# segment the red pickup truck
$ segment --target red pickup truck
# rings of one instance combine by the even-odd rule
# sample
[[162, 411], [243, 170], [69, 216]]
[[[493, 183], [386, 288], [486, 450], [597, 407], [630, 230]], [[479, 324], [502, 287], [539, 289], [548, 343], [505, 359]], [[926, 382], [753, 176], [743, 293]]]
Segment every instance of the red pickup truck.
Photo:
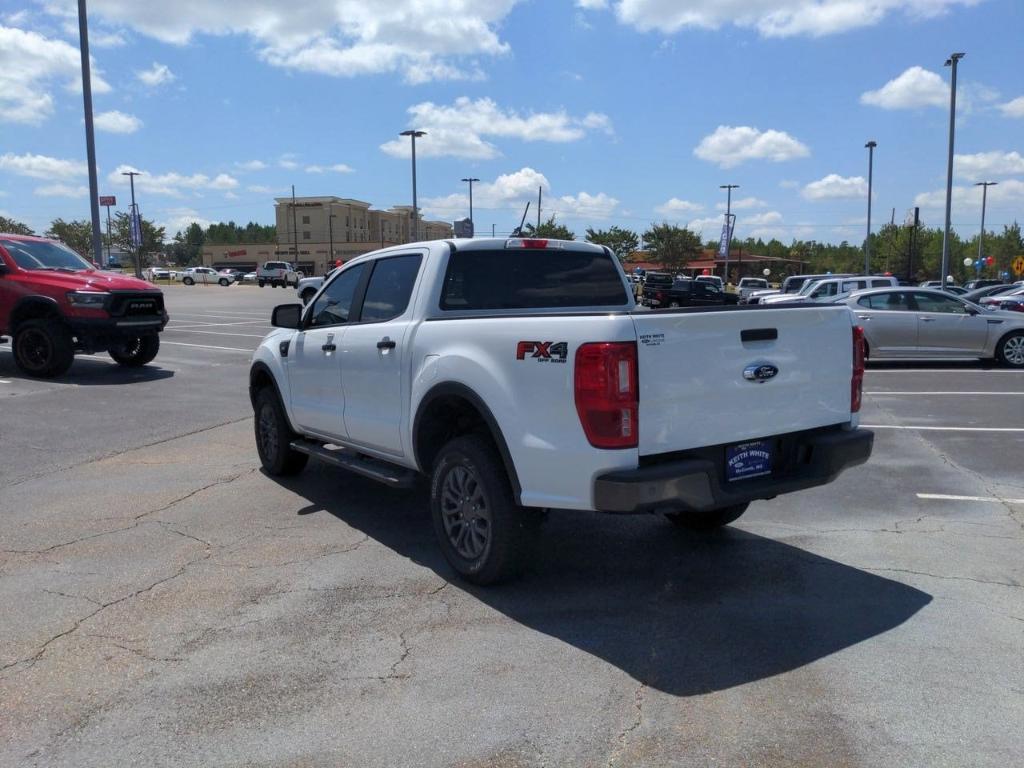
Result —
[[11, 336], [16, 365], [26, 374], [41, 377], [59, 376], [69, 369], [76, 353], [108, 352], [118, 364], [133, 367], [145, 365], [155, 358], [159, 349], [159, 334], [168, 321], [162, 292], [143, 281], [116, 273], [102, 271], [63, 244], [49, 239], [0, 233], [0, 342]]

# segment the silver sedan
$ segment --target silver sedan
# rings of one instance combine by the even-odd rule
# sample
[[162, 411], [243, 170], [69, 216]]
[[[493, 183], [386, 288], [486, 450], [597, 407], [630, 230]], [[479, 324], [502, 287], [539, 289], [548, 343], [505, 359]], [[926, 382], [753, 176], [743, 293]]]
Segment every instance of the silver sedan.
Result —
[[1024, 317], [1021, 313], [986, 309], [940, 290], [910, 287], [857, 291], [842, 301], [851, 308], [864, 331], [870, 358], [971, 358], [994, 359], [1009, 367], [1024, 369]]

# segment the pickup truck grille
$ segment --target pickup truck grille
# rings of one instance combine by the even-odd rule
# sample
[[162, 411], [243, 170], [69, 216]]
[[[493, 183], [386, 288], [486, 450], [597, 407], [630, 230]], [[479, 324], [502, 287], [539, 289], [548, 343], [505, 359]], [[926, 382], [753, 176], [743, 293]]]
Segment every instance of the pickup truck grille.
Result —
[[163, 295], [157, 292], [143, 293], [128, 293], [113, 293], [108, 310], [111, 316], [118, 317], [162, 316], [164, 309]]

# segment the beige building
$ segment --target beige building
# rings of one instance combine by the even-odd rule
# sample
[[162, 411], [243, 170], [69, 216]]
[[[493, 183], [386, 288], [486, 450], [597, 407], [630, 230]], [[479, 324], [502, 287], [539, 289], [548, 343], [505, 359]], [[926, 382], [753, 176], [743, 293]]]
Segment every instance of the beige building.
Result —
[[323, 275], [337, 260], [344, 261], [379, 248], [420, 240], [444, 239], [453, 237], [453, 226], [446, 222], [419, 220], [419, 238], [412, 237], [412, 206], [396, 206], [387, 211], [372, 209], [370, 203], [354, 199], [324, 196], [275, 199], [276, 244], [204, 245], [202, 252], [202, 263], [207, 266], [253, 270], [266, 260], [282, 260], [292, 262], [307, 275]]

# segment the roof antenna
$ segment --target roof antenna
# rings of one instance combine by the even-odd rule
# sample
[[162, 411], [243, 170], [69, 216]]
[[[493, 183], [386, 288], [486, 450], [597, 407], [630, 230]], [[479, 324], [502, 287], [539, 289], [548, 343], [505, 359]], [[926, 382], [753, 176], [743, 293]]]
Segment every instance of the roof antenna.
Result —
[[528, 201], [525, 209], [519, 226], [511, 233], [510, 237], [522, 237], [522, 229], [524, 225], [526, 217], [528, 213], [530, 205], [530, 201]]

